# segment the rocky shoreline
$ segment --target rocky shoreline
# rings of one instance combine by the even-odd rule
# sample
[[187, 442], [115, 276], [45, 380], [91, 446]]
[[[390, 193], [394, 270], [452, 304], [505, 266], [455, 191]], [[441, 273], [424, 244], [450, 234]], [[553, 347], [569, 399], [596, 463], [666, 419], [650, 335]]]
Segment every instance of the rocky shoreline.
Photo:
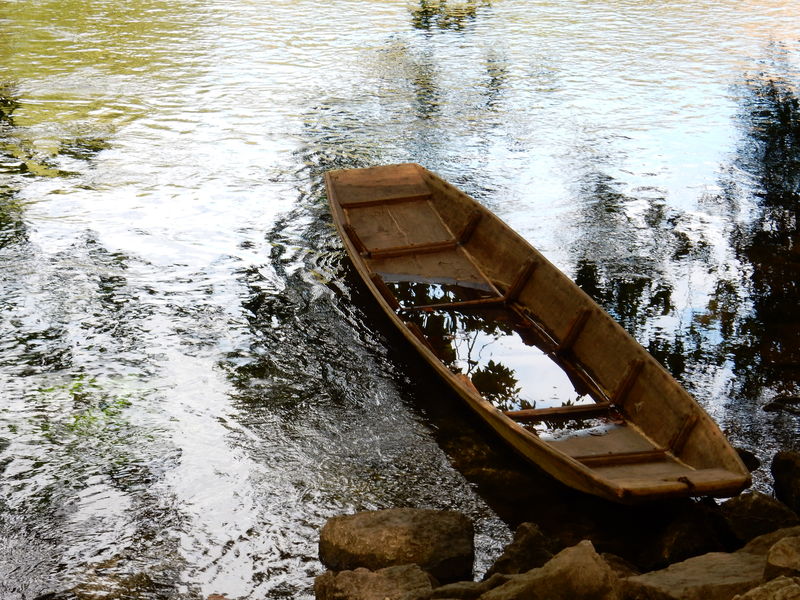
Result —
[[[595, 515], [577, 514], [574, 522], [564, 521], [557, 536], [548, 522], [521, 521], [512, 541], [480, 581], [473, 581], [474, 533], [471, 521], [457, 512], [404, 508], [364, 512], [331, 518], [320, 532], [320, 560], [328, 570], [315, 579], [316, 600], [534, 600], [538, 599], [689, 600], [748, 600], [800, 598], [800, 452], [780, 452], [772, 461], [774, 497], [760, 492], [748, 492], [719, 504], [713, 500], [683, 501], [634, 508], [593, 505]], [[617, 536], [613, 535], [615, 523], [604, 522], [610, 517], [619, 519]], [[598, 527], [586, 526], [594, 519]]]

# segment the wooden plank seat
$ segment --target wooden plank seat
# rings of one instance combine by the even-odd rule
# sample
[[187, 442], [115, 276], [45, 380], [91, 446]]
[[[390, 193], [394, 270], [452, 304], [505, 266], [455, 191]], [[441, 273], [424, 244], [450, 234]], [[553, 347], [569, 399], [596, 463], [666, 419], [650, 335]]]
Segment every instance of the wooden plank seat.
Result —
[[412, 195], [404, 195], [386, 196], [379, 198], [350, 202], [342, 205], [348, 210], [375, 206], [397, 204], [401, 203], [427, 201], [431, 199], [431, 193], [421, 193]]
[[420, 310], [424, 311], [441, 310], [452, 310], [464, 308], [483, 308], [508, 305], [514, 301], [525, 284], [532, 274], [538, 264], [534, 261], [530, 260], [523, 264], [514, 280], [504, 293], [500, 293], [496, 286], [487, 280], [487, 284], [493, 289], [497, 291], [497, 295], [491, 297], [460, 301], [438, 303], [414, 306], [405, 308], [405, 310]]
[[689, 468], [676, 458], [669, 448], [659, 446], [636, 429], [627, 425], [618, 425], [609, 428], [598, 435], [578, 436], [566, 439], [547, 441], [551, 445], [557, 447], [572, 458], [591, 468], [621, 469], [617, 474], [627, 476], [642, 469], [654, 470], [670, 474], [683, 474]]
[[433, 253], [456, 248], [459, 244], [458, 240], [454, 238], [421, 243], [417, 243], [379, 248], [370, 248], [361, 238], [353, 227], [349, 224], [345, 224], [344, 229], [361, 256], [365, 258], [387, 258], [424, 253]]
[[614, 465], [625, 465], [663, 461], [668, 459], [667, 450], [662, 448], [656, 448], [656, 449], [644, 451], [620, 452], [603, 455], [578, 456], [572, 457], [587, 466], [596, 467]]
[[414, 244], [384, 248], [367, 250], [366, 253], [366, 258], [382, 258], [397, 257], [410, 254], [431, 253], [454, 249], [458, 244], [457, 239], [446, 240], [426, 243]]
[[339, 204], [344, 208], [353, 208], [367, 205], [382, 201], [387, 202], [412, 199], [421, 196], [430, 196], [430, 188], [419, 171], [412, 165], [401, 165], [389, 171], [382, 169], [348, 170], [339, 171], [329, 177], [334, 181], [339, 195]]
[[561, 420], [587, 418], [602, 416], [608, 414], [612, 408], [612, 404], [608, 402], [598, 402], [591, 404], [573, 405], [535, 409], [527, 409], [511, 411], [505, 411], [504, 414], [510, 418], [518, 422], [538, 422], [546, 420]]

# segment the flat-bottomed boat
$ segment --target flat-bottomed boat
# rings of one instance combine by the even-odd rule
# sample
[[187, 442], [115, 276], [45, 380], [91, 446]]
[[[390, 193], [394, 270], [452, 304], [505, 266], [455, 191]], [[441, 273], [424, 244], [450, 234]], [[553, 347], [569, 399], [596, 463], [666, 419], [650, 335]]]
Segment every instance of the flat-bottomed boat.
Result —
[[692, 496], [733, 496], [750, 484], [750, 474], [713, 420], [653, 357], [579, 287], [494, 214], [437, 175], [414, 163], [327, 172], [325, 179], [333, 219], [356, 270], [390, 319], [429, 364], [486, 423], [521, 455], [566, 485], [613, 501], [630, 503], [646, 500]]

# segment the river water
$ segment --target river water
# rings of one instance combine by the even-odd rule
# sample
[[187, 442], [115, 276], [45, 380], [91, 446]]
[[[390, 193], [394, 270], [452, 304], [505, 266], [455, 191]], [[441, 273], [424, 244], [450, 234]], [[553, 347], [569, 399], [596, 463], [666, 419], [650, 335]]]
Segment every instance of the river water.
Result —
[[318, 528], [329, 516], [361, 509], [410, 506], [460, 509], [476, 521], [479, 573], [510, 535], [496, 496], [481, 490], [460, 464], [477, 453], [493, 461], [486, 432], [455, 412], [459, 406], [385, 326], [353, 276], [329, 219], [321, 178], [326, 169], [414, 161], [446, 177], [501, 216], [586, 289], [679, 378], [736, 443], [767, 462], [755, 474], [757, 488], [769, 491], [768, 460], [778, 448], [797, 448], [800, 374], [798, 276], [800, 8], [794, 0], [625, 0], [365, 1], [143, 0], [7, 0], [0, 5], [0, 599], [19, 600], [53, 592], [57, 598], [203, 598], [215, 592], [238, 598], [311, 598]]

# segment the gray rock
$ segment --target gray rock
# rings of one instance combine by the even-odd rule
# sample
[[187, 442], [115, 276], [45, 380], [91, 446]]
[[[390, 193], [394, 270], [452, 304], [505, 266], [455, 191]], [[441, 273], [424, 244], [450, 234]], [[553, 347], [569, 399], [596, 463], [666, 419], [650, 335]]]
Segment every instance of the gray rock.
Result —
[[457, 512], [402, 508], [367, 512], [331, 518], [325, 525], [320, 533], [319, 554], [321, 562], [330, 569], [338, 571], [355, 569], [360, 567], [376, 570], [391, 566], [407, 564], [417, 564], [442, 582], [449, 582], [472, 579], [472, 569], [474, 558], [474, 532], [472, 524], [467, 517]]
[[511, 574], [523, 573], [535, 568], [542, 566], [553, 557], [550, 541], [544, 535], [535, 523], [521, 523], [517, 529], [511, 543], [506, 547], [501, 555], [487, 572], [485, 578], [489, 578], [496, 573]]
[[676, 563], [664, 569], [625, 579], [625, 600], [728, 600], [737, 594], [746, 592], [760, 583], [765, 563], [765, 556], [743, 552], [731, 553], [713, 552]]
[[800, 525], [795, 527], [785, 528], [757, 537], [752, 540], [737, 552], [744, 553], [749, 553], [761, 555], [766, 555], [772, 546], [781, 539], [792, 536], [800, 536]]
[[744, 493], [725, 502], [721, 505], [721, 510], [728, 522], [730, 529], [741, 542], [747, 542], [756, 537], [783, 528], [790, 527], [800, 524], [798, 517], [791, 509], [781, 502], [765, 494], [756, 491]]
[[509, 581], [492, 589], [480, 596], [480, 600], [620, 600], [620, 581], [612, 570], [595, 551], [590, 541], [586, 540], [559, 553], [541, 568], [534, 569], [522, 574], [508, 575]]
[[429, 574], [416, 565], [400, 565], [373, 571], [363, 568], [338, 572], [328, 571], [315, 579], [314, 591], [316, 600], [428, 600], [434, 586]]
[[789, 536], [781, 539], [772, 546], [767, 554], [764, 576], [765, 580], [770, 580], [780, 576], [795, 577], [800, 575], [800, 536]]
[[800, 453], [787, 451], [777, 453], [773, 459], [771, 466], [771, 471], [773, 476], [775, 496], [790, 508], [796, 512], [800, 512]]
[[779, 577], [752, 589], [743, 595], [736, 595], [732, 600], [800, 600], [800, 578]]

